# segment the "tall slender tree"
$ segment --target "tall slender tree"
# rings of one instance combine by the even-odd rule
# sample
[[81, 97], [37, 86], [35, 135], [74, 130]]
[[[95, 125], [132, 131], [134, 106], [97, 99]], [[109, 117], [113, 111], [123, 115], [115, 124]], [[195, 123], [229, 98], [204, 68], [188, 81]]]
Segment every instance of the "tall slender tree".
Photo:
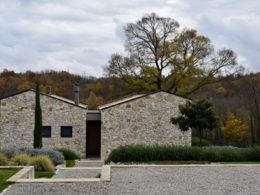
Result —
[[34, 134], [34, 138], [33, 147], [36, 148], [41, 148], [42, 146], [42, 114], [40, 102], [40, 94], [39, 83], [36, 83], [36, 87], [35, 104], [35, 117]]

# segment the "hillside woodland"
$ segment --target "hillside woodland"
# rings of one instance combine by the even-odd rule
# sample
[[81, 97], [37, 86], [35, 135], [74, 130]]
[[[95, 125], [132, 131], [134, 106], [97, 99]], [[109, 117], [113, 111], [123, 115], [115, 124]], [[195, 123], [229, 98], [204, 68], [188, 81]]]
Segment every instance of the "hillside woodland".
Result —
[[[222, 78], [220, 82], [204, 86], [199, 91], [187, 97], [194, 99], [209, 98], [212, 102], [221, 122], [221, 127], [218, 129], [204, 133], [203, 137], [216, 144], [228, 144], [240, 146], [246, 146], [259, 143], [260, 139], [260, 93], [260, 73], [251, 74], [235, 76], [237, 77], [230, 76]], [[36, 80], [40, 83], [41, 92], [55, 94], [69, 99], [73, 99], [73, 86], [76, 84], [80, 85], [80, 99], [81, 103], [88, 104], [91, 109], [96, 109], [96, 106], [130, 94], [148, 92], [144, 90], [134, 91], [120, 78], [112, 77], [105, 77], [97, 78], [90, 76], [89, 77], [72, 74], [64, 71], [59, 72], [53, 71], [32, 72], [28, 71], [24, 73], [16, 73], [13, 71], [5, 70], [0, 73], [0, 98], [25, 90], [35, 87]], [[224, 128], [232, 134], [230, 135], [225, 135]], [[192, 133], [196, 135], [197, 131]], [[227, 129], [229, 127], [232, 129]]]

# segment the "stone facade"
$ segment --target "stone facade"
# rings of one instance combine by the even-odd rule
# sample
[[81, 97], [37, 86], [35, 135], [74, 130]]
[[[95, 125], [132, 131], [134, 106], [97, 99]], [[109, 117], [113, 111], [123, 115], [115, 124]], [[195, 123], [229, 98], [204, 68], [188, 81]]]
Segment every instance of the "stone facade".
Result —
[[[68, 148], [78, 153], [84, 158], [86, 154], [86, 108], [77, 106], [46, 94], [41, 94], [40, 98], [42, 111], [43, 126], [51, 126], [51, 138], [43, 138], [43, 148], [53, 148], [57, 147]], [[31, 90], [25, 92], [0, 100], [0, 149], [3, 148], [16, 146], [19, 147], [33, 147], [34, 112], [35, 104], [35, 92]], [[72, 126], [72, 137], [70, 138], [61, 137], [61, 126]]]
[[149, 95], [108, 107], [101, 108], [101, 119], [102, 123], [101, 130], [101, 158], [105, 159], [111, 151], [113, 149], [121, 145], [134, 144], [156, 144], [191, 145], [191, 131], [181, 132], [179, 128], [170, 122], [170, 118], [180, 114], [178, 106], [181, 104], [185, 104], [188, 100], [165, 92], [158, 92]]

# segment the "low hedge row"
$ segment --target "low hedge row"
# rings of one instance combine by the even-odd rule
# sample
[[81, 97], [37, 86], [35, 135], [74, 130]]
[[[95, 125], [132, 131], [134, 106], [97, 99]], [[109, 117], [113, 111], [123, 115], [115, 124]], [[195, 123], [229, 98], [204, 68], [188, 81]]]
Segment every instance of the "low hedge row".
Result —
[[208, 146], [212, 145], [208, 140], [202, 139], [200, 144], [200, 138], [198, 137], [193, 136], [192, 139], [192, 146]]
[[213, 146], [209, 147], [194, 147], [163, 145], [128, 145], [124, 146], [121, 146], [113, 150], [108, 157], [104, 163], [117, 162], [138, 162], [161, 161], [199, 161], [222, 162], [248, 161], [260, 161], [260, 146], [257, 146], [249, 148], [220, 147]]

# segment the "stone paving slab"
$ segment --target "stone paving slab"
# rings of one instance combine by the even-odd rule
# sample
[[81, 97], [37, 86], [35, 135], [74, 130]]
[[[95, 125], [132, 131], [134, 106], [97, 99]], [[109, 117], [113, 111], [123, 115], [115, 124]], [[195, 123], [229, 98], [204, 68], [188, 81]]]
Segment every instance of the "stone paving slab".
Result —
[[95, 160], [79, 160], [81, 161], [76, 161], [75, 167], [103, 167], [101, 166], [105, 163], [103, 161]]
[[97, 168], [93, 169], [59, 169], [59, 170], [56, 175], [53, 176], [54, 179], [59, 178], [64, 178], [62, 179], [69, 178], [96, 178], [100, 177], [101, 173], [101, 168], [97, 169]]

